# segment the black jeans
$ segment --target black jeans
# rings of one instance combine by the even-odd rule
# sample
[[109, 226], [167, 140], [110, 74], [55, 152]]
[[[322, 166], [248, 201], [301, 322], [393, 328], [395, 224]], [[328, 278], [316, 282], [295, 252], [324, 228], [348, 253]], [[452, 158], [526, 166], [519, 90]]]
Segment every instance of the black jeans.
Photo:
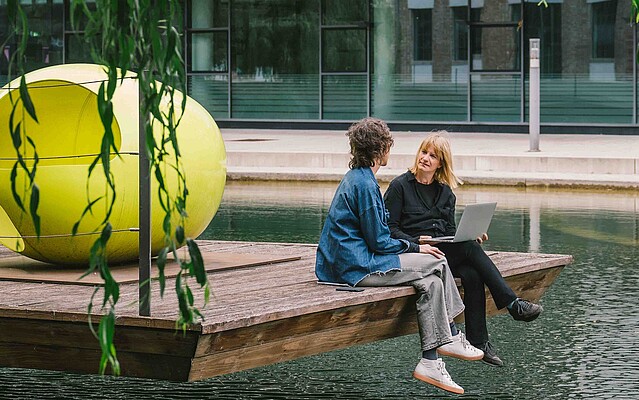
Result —
[[489, 340], [486, 324], [486, 301], [484, 284], [488, 288], [497, 308], [501, 309], [505, 307], [518, 297], [515, 294], [505, 281], [495, 265], [477, 242], [473, 241], [455, 243], [441, 243], [436, 246], [445, 253], [450, 269], [454, 276], [460, 278], [464, 291], [465, 319], [466, 335], [470, 343], [474, 345], [481, 345]]

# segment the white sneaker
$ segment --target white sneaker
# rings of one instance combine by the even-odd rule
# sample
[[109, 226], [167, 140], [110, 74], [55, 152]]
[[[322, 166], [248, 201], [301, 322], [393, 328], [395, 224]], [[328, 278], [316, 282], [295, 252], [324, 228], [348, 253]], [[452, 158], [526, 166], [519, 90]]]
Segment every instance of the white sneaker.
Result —
[[467, 340], [463, 332], [460, 331], [458, 334], [452, 337], [453, 341], [452, 342], [441, 346], [437, 348], [437, 353], [443, 355], [471, 361], [483, 359], [483, 351], [471, 345]]
[[464, 389], [454, 382], [446, 370], [445, 365], [441, 358], [434, 360], [430, 360], [422, 358], [414, 370], [413, 375], [415, 378], [430, 384], [447, 391], [458, 394], [464, 394]]

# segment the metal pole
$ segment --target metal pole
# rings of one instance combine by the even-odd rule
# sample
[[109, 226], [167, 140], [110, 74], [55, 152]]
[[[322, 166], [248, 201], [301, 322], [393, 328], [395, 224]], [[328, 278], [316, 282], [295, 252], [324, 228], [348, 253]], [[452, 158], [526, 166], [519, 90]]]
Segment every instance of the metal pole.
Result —
[[530, 46], [529, 91], [529, 132], [530, 146], [529, 151], [534, 152], [539, 152], [540, 120], [540, 65], [539, 60], [540, 46], [539, 48], [540, 39], [536, 38], [531, 38], [529, 41]]
[[[139, 316], [151, 316], [150, 282], [151, 272], [151, 229], [150, 225], [151, 215], [150, 172], [150, 165], [146, 145], [146, 123], [148, 116], [142, 112], [142, 79], [138, 79], [139, 109], [139, 282]], [[145, 72], [139, 71], [140, 76]]]

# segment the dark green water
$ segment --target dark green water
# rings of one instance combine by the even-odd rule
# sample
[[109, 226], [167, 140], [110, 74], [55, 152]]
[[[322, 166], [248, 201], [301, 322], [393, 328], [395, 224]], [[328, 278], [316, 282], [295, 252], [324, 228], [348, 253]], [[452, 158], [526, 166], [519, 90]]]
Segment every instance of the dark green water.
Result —
[[[639, 195], [635, 192], [502, 189], [496, 188], [466, 188], [457, 191], [458, 204], [497, 200], [498, 208], [489, 232], [491, 238], [484, 247], [493, 250], [572, 254], [576, 261], [564, 270], [541, 300], [545, 310], [540, 319], [528, 324], [513, 321], [507, 314], [489, 319], [491, 340], [506, 363], [505, 368], [494, 368], [481, 363], [446, 359], [447, 368], [451, 375], [467, 391], [463, 398], [494, 399], [639, 399], [639, 264]], [[410, 399], [455, 397], [413, 379], [411, 373], [419, 357], [417, 335], [411, 335], [193, 383], [176, 383], [148, 380], [77, 375], [54, 372], [0, 368], [0, 398], [15, 399], [113, 399], [117, 398], [206, 399]], [[233, 240], [316, 243], [335, 185], [282, 183], [274, 184], [230, 182], [227, 186], [221, 209], [201, 238]]]

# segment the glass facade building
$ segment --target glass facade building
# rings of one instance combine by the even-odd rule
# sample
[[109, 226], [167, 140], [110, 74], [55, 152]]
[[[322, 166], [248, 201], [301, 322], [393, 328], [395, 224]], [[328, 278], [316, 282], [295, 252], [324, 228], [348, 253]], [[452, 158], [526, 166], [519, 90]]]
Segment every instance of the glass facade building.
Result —
[[[221, 126], [284, 124], [301, 126], [346, 123], [371, 115], [405, 126], [436, 125], [469, 129], [526, 128], [528, 117], [529, 38], [541, 39], [540, 119], [543, 127], [559, 131], [592, 126], [604, 131], [631, 133], [638, 131], [637, 26], [631, 23], [631, 0], [548, 0], [548, 6], [520, 0], [190, 0], [184, 2], [184, 48], [189, 94], [208, 109]], [[32, 70], [49, 64], [88, 61], [86, 50], [68, 23], [68, 0], [22, 0], [30, 22], [28, 65]], [[8, 36], [7, 23], [0, 24], [0, 43], [5, 43], [0, 56], [0, 83], [6, 82], [6, 61], [16, 47]], [[6, 0], [0, 0], [0, 21], [6, 21]]]

